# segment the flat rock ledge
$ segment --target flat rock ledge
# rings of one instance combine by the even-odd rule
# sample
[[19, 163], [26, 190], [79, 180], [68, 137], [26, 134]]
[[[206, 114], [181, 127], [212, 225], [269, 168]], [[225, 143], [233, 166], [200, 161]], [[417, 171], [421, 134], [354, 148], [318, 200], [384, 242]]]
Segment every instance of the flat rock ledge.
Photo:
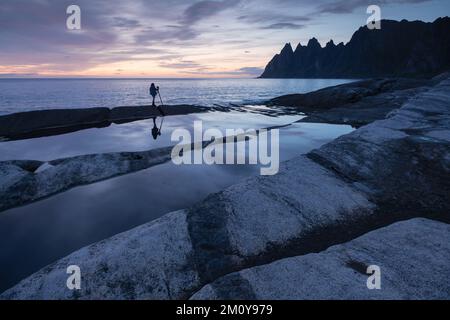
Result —
[[[157, 220], [82, 249], [40, 270], [1, 295], [0, 299], [187, 299], [198, 293], [196, 297], [213, 298], [223, 294], [207, 288], [200, 289], [229, 274], [273, 263], [279, 268], [286, 258], [304, 256], [303, 270], [308, 273], [308, 263], [323, 259], [324, 263], [337, 263], [341, 248], [348, 248], [355, 262], [380, 264], [386, 274], [385, 289], [376, 293], [378, 298], [434, 298], [450, 298], [450, 293], [443, 283], [448, 281], [449, 267], [448, 260], [448, 228], [450, 205], [448, 200], [450, 161], [450, 80], [446, 79], [436, 86], [409, 99], [401, 108], [390, 113], [387, 119], [374, 122], [334, 141], [307, 155], [298, 157], [282, 164], [278, 175], [270, 177], [253, 177], [211, 196], [189, 209], [168, 214]], [[394, 252], [410, 265], [419, 264], [424, 268], [419, 274], [421, 278], [417, 285], [425, 284], [415, 292], [411, 291], [414, 279], [406, 277], [394, 290], [395, 272], [404, 270], [392, 263]], [[82, 276], [81, 290], [73, 291], [66, 288], [66, 268], [71, 265], [80, 265]], [[236, 281], [236, 290], [245, 291], [257, 298], [265, 284], [257, 280]], [[368, 233], [400, 221], [417, 218], [440, 219], [440, 224], [419, 219], [404, 225], [395, 225], [353, 240]], [[347, 286], [347, 297], [358, 297], [362, 295], [360, 286]], [[341, 292], [322, 280], [323, 295]], [[285, 269], [272, 277], [287, 277], [280, 283], [286, 283], [293, 274]], [[348, 275], [352, 268], [338, 268], [335, 276]], [[373, 241], [384, 242], [370, 245], [364, 256], [364, 245]], [[288, 286], [278, 297], [285, 297], [293, 287]], [[426, 280], [433, 285], [433, 292], [427, 290]], [[419, 238], [406, 245], [416, 233]], [[323, 252], [319, 257], [309, 254]], [[349, 263], [354, 268], [360, 263]], [[311, 271], [312, 278], [318, 274]], [[266, 279], [268, 287], [271, 279]]]
[[[156, 107], [148, 106], [127, 106], [112, 108], [58, 109], [23, 112], [0, 116], [0, 137], [5, 140], [14, 140], [32, 138], [67, 133], [89, 128], [102, 127], [106, 127], [114, 123], [118, 124], [162, 116], [160, 112]], [[184, 115], [188, 114], [205, 112], [213, 110], [213, 108], [191, 105], [167, 105], [162, 108], [166, 116]]]
[[[191, 300], [227, 300], [232, 299], [255, 300], [359, 300], [380, 299], [399, 300], [412, 299], [416, 300], [441, 299], [450, 299], [450, 293], [450, 268], [447, 263], [450, 259], [450, 224], [419, 218], [407, 221], [399, 222], [392, 225], [369, 233], [347, 243], [334, 246], [323, 252], [283, 259], [270, 264], [251, 268], [227, 275], [206, 286], [193, 296]], [[367, 282], [373, 271], [367, 272], [370, 266], [378, 266], [380, 273], [380, 289], [368, 289]]]
[[298, 122], [346, 124], [358, 127], [368, 124], [374, 121], [384, 119], [391, 111], [399, 108], [412, 97], [431, 88], [442, 80], [443, 75], [429, 80], [423, 79], [387, 78], [364, 80], [326, 88], [316, 91], [304, 94], [297, 94], [282, 96], [271, 100], [266, 103], [270, 106], [285, 106], [292, 107], [304, 113], [308, 116]]

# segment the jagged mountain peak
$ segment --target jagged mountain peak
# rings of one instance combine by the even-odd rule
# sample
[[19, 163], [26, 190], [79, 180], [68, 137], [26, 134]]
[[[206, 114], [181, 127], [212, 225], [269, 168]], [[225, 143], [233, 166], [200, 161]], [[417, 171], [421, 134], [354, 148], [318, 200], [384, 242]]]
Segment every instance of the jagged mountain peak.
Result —
[[318, 40], [314, 37], [310, 39], [307, 46], [309, 48], [322, 48]]
[[381, 20], [381, 30], [371, 30], [365, 26], [360, 27], [353, 35], [347, 45], [341, 42], [336, 46], [333, 40], [329, 41], [323, 48], [316, 38], [311, 38], [306, 47], [299, 44], [293, 53], [290, 43], [283, 48], [281, 56], [277, 55], [267, 66], [261, 78], [358, 78], [408, 76], [417, 77], [430, 77], [450, 70], [450, 17], [437, 18], [434, 22]]
[[326, 48], [335, 47], [336, 47], [336, 46], [333, 40], [332, 39], [326, 44]]
[[284, 47], [281, 52], [281, 54], [286, 53], [293, 53], [293, 49], [291, 45], [291, 43], [286, 43]]
[[306, 48], [300, 43], [299, 42], [296, 48], [295, 52], [297, 52], [303, 48]]

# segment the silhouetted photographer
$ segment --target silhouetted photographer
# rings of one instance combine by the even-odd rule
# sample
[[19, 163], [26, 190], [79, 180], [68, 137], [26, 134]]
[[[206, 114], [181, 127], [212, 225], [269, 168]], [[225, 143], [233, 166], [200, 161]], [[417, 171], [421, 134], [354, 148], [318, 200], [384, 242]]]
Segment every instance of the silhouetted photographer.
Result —
[[155, 101], [157, 95], [159, 95], [161, 103], [162, 106], [163, 104], [159, 89], [159, 86], [155, 86], [155, 85], [153, 82], [150, 87], [150, 95], [151, 95], [153, 100], [152, 101], [152, 105], [153, 107], [157, 107], [162, 116], [165, 116], [165, 114], [162, 109], [161, 106], [156, 106]]

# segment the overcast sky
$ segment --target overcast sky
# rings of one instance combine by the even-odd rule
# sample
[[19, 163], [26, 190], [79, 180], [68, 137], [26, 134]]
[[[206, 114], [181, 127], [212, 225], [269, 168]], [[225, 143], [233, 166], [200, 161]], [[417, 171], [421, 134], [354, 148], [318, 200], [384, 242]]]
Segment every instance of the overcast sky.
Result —
[[[354, 31], [367, 22], [366, 8], [371, 4], [380, 4], [383, 19], [433, 21], [438, 17], [450, 14], [450, 0], [444, 0], [273, 0], [127, 0], [0, 0], [0, 77], [26, 76], [43, 77], [53, 76], [148, 77], [253, 77], [259, 75], [266, 64], [288, 41], [295, 47], [300, 42], [304, 44], [313, 36], [323, 44], [332, 39], [336, 42], [348, 42]], [[77, 4], [81, 9], [82, 30], [72, 31], [66, 29], [66, 8], [72, 4]]]

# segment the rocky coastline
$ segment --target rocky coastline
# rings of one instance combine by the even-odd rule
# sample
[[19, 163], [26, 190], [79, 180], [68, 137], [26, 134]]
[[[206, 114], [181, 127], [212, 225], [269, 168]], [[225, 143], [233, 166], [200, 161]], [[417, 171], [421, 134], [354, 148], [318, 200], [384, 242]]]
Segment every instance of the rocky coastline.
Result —
[[[282, 163], [279, 174], [271, 177], [252, 177], [209, 197], [193, 207], [168, 214], [157, 220], [81, 249], [39, 271], [0, 295], [0, 299], [342, 299], [450, 299], [450, 265], [450, 204], [449, 200], [450, 148], [450, 76], [444, 75], [430, 80], [384, 79], [369, 80], [325, 89], [309, 94], [280, 97], [269, 101], [267, 105], [290, 107], [308, 115], [302, 121], [352, 124], [359, 129], [307, 154]], [[383, 290], [367, 290], [365, 269], [371, 265], [379, 265], [383, 271]], [[18, 162], [0, 166], [9, 188], [21, 188], [16, 180], [24, 169]], [[83, 273], [82, 290], [70, 291], [66, 286], [68, 265], [79, 265]], [[41, 165], [27, 163], [35, 169]]]

